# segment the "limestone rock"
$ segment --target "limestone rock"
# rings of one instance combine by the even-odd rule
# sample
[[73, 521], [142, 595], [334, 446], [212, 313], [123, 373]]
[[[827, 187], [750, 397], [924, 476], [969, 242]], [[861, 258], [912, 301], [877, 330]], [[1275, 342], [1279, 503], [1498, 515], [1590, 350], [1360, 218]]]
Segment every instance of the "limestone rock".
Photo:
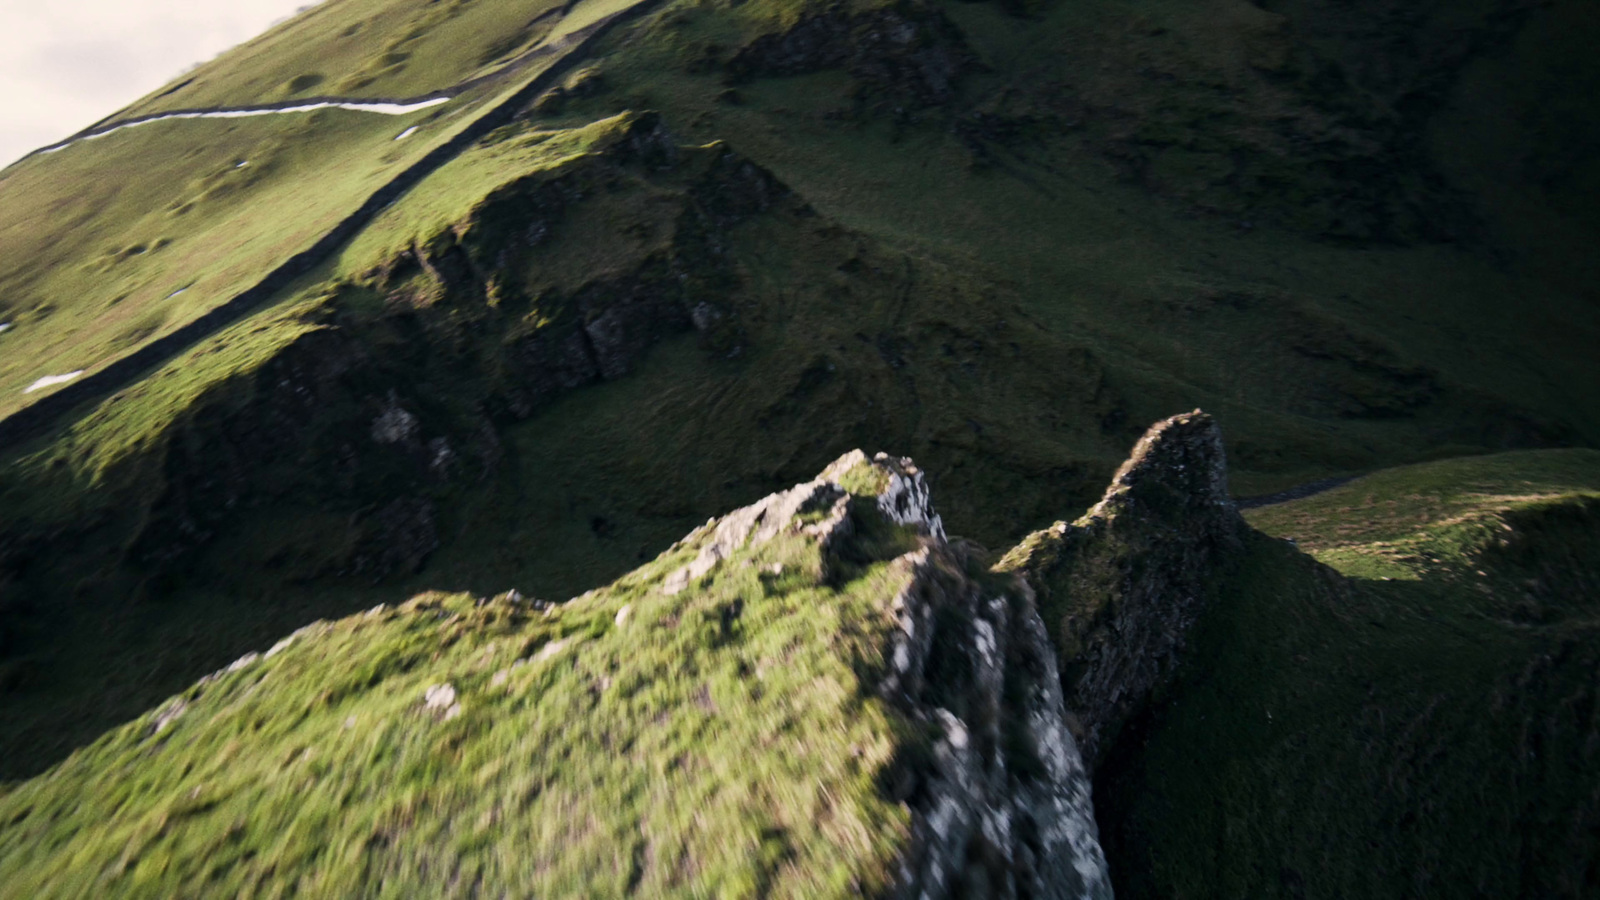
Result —
[[[817, 478], [713, 520], [684, 540], [702, 540], [710, 532], [696, 558], [668, 577], [662, 591], [674, 595], [712, 570], [718, 563], [744, 547], [763, 544], [790, 526], [817, 538], [825, 548], [838, 536], [848, 533], [849, 521], [845, 511], [851, 494], [840, 480], [866, 472], [882, 481], [875, 505], [885, 518], [898, 525], [913, 527], [942, 545], [946, 539], [942, 520], [932, 507], [924, 475], [910, 459], [893, 459], [881, 453], [871, 461], [858, 449], [837, 459]], [[809, 513], [823, 513], [816, 521], [798, 521]]]
[[1083, 518], [1071, 524], [1060, 522], [1027, 538], [1001, 561], [999, 569], [1023, 574], [1038, 593], [1041, 614], [1056, 644], [1067, 708], [1073, 713], [1085, 759], [1096, 765], [1129, 719], [1170, 677], [1205, 598], [1208, 577], [1239, 542], [1245, 526], [1229, 496], [1221, 431], [1211, 417], [1198, 410], [1159, 422], [1148, 431], [1115, 476], [1103, 499]]
[[452, 684], [445, 683], [431, 686], [425, 691], [424, 700], [424, 708], [447, 721], [461, 714], [461, 705], [457, 700], [457, 693]]
[[880, 693], [936, 733], [931, 759], [896, 788], [912, 799], [912, 844], [902, 860], [897, 896], [911, 898], [973, 897], [1110, 898], [1112, 893], [1093, 811], [1090, 781], [1073, 736], [1069, 733], [1054, 652], [1025, 581], [1018, 579], [996, 591], [968, 577], [961, 546], [939, 542], [898, 560], [915, 575], [891, 606], [900, 630]]
[[1025, 581], [974, 577], [967, 543], [948, 539], [923, 474], [911, 460], [852, 451], [833, 463], [817, 478], [708, 523], [681, 542], [701, 547], [697, 557], [667, 577], [663, 592], [682, 592], [738, 553], [786, 532], [819, 542], [825, 556], [852, 553], [850, 542], [875, 528], [865, 520], [875, 517], [916, 537], [916, 547], [893, 560], [902, 588], [884, 604], [895, 626], [877, 694], [933, 736], [928, 758], [908, 759], [890, 775], [891, 789], [912, 811], [911, 839], [901, 855], [894, 896], [909, 898], [984, 897], [1109, 898], [1112, 892], [1093, 814], [1090, 781], [1067, 722], [1055, 656]]

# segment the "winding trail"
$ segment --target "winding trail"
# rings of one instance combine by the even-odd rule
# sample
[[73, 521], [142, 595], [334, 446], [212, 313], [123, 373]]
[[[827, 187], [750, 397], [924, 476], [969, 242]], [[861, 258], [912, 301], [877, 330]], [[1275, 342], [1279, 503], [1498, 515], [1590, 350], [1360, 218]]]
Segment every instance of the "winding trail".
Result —
[[1245, 510], [1280, 504], [1313, 496], [1350, 483], [1360, 476], [1344, 476], [1310, 482], [1295, 486], [1283, 491], [1271, 494], [1235, 499], [1235, 504], [1238, 509]]
[[[78, 377], [62, 389], [0, 419], [0, 451], [9, 451], [44, 433], [74, 408], [129, 386], [191, 346], [245, 317], [295, 280], [322, 263], [402, 195], [495, 129], [510, 122], [525, 106], [585, 57], [588, 51], [616, 27], [654, 9], [663, 0], [639, 0], [633, 5], [604, 17], [553, 42], [533, 48], [497, 71], [426, 97], [396, 103], [443, 102], [476, 87], [507, 78], [533, 61], [554, 56], [552, 63], [515, 92], [391, 179], [311, 246], [276, 266], [253, 285], [168, 335], [155, 340], [93, 372]], [[203, 113], [288, 112], [310, 103], [343, 104], [337, 98], [319, 98], [274, 106], [221, 110], [177, 111], [96, 126], [57, 145], [54, 150], [161, 118], [175, 118], [191, 112], [190, 118], [227, 118]], [[368, 104], [390, 102], [369, 100], [349, 101]]]

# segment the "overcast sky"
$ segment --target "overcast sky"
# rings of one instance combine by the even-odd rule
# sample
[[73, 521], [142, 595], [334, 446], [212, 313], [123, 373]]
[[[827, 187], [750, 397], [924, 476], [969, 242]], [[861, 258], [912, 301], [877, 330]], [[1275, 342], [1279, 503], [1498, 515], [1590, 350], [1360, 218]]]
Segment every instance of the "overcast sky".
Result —
[[70, 135], [166, 83], [193, 63], [201, 62], [264, 31], [272, 23], [312, 0], [0, 0], [0, 168], [32, 150]]

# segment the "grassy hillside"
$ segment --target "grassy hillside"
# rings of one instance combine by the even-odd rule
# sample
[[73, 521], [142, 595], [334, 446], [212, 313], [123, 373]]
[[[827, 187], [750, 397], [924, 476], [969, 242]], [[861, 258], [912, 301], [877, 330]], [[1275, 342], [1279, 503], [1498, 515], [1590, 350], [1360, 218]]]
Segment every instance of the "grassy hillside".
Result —
[[[244, 119], [180, 120], [151, 123], [22, 160], [4, 171], [0, 197], [9, 214], [0, 229], [0, 320], [11, 325], [3, 337], [9, 350], [0, 356], [0, 416], [50, 394], [38, 379], [93, 372], [173, 332], [253, 286], [285, 261], [312, 246], [384, 186], [563, 57], [560, 42], [574, 31], [628, 5], [596, 0], [548, 18], [537, 40], [553, 52], [506, 69], [503, 78], [484, 80], [443, 105], [399, 117], [335, 109]], [[269, 90], [233, 99], [206, 98], [202, 106], [260, 104], [285, 99]], [[423, 92], [456, 86], [458, 72], [441, 64], [431, 69]], [[454, 41], [451, 52], [471, 56], [472, 44]]]
[[[1097, 809], [1121, 896], [1218, 897], [1590, 896], [1599, 886], [1595, 830], [1600, 821], [1595, 672], [1600, 656], [1596, 599], [1600, 557], [1600, 455], [1590, 450], [1506, 454], [1389, 470], [1315, 497], [1253, 511], [1247, 517], [1262, 531], [1231, 574], [1215, 586], [1179, 681], [1097, 773]], [[1290, 537], [1321, 563], [1295, 552]]]
[[450, 0], [340, 0], [319, 3], [256, 39], [223, 54], [131, 106], [112, 119], [146, 115], [168, 110], [250, 105], [315, 96], [405, 98], [442, 90], [495, 70], [550, 36], [564, 19], [566, 5], [545, 0], [515, 0], [491, 3]]
[[[1235, 489], [1249, 495], [1335, 474], [1467, 451], [1595, 441], [1597, 306], [1548, 255], [1536, 260], [1494, 237], [1509, 218], [1441, 170], [1418, 129], [1446, 114], [1488, 115], [1508, 101], [1452, 88], [1487, 60], [1438, 29], [1550, 29], [1568, 7], [1501, 20], [1484, 11], [1406, 26], [1440, 58], [1369, 84], [1352, 54], [1389, 52], [1312, 8], [1272, 14], [1219, 2], [1206, 15], [1169, 3], [1134, 13], [1111, 5], [863, 5], [826, 13], [801, 5], [671, 5], [608, 38], [515, 122], [442, 168], [255, 317], [178, 354], [164, 369], [8, 458], [4, 470], [8, 709], [41, 710], [54, 725], [8, 731], [47, 760], [297, 620], [370, 606], [374, 581], [489, 591], [509, 583], [555, 597], [629, 570], [695, 521], [789, 483], [855, 444], [913, 453], [940, 474], [945, 511], [956, 529], [998, 547], [1090, 500], [1145, 421], [1203, 404], [1229, 433]], [[140, 127], [12, 167], [0, 188], [26, 211], [9, 230], [0, 371], [13, 409], [36, 378], [98, 367], [193, 318], [316, 233], [345, 203], [481, 108], [473, 93], [422, 114], [424, 130], [396, 144], [404, 120], [327, 110], [302, 119], [173, 122]], [[340, 40], [314, 22], [341, 15], [387, 30], [476, 29], [451, 63], [404, 69], [439, 86], [495, 68], [474, 55], [505, 5], [369, 6], [332, 2], [197, 72], [196, 85], [251, 84], [217, 102], [264, 101], [298, 63], [281, 46]], [[685, 208], [688, 164], [663, 158], [590, 179], [577, 194], [516, 199], [597, 134], [654, 109], [664, 138], [692, 161], [728, 151], [766, 173]], [[545, 346], [609, 309], [636, 308], [644, 290], [671, 297], [670, 328], [633, 321], [610, 368], [561, 371]], [[1181, 150], [1279, 167], [1174, 185]], [[417, 447], [378, 444], [370, 435], [391, 400], [421, 423]], [[1394, 185], [1351, 194], [1371, 173], [1348, 167], [1383, 146]], [[612, 9], [580, 3], [544, 41]], [[1414, 115], [1390, 106], [1424, 87], [1430, 104]], [[328, 50], [330, 84], [360, 65]], [[1531, 153], [1559, 138], [1534, 127], [1520, 138]], [[1308, 168], [1296, 156], [1309, 140], [1332, 155]], [[454, 462], [436, 471], [423, 447], [438, 440]], [[1481, 223], [1452, 237], [1417, 223]], [[164, 152], [190, 133], [199, 158]], [[401, 551], [367, 559], [402, 531]]]
[[[7, 896], [168, 896], [196, 891], [245, 895], [473, 896], [479, 894], [842, 897], [919, 890], [914, 870], [927, 871], [927, 890], [1052, 873], [1060, 896], [1108, 897], [1104, 885], [1083, 769], [1062, 728], [1059, 689], [1041, 681], [1023, 635], [1036, 620], [1024, 599], [943, 538], [916, 469], [854, 453], [814, 480], [697, 529], [659, 558], [611, 584], [554, 606], [510, 593], [492, 597], [430, 593], [334, 622], [317, 621], [260, 653], [249, 654], [36, 778], [0, 793], [0, 894]], [[1042, 855], [1013, 867], [1009, 836], [975, 837], [984, 802]], [[989, 772], [1014, 772], [974, 808]], [[1024, 798], [1037, 789], [1053, 803], [1036, 808]], [[991, 626], [977, 642], [973, 616]]]
[[[461, 149], [295, 282], [0, 459], [0, 779], [31, 778], [227, 662], [315, 619], [340, 619], [409, 591], [567, 597], [645, 565], [697, 522], [804, 478], [852, 446], [912, 454], [934, 475], [949, 529], [999, 549], [1089, 503], [1148, 421], [1203, 405], [1223, 425], [1236, 494], [1387, 469], [1332, 493], [1251, 513], [1251, 521], [1345, 573], [1340, 579], [1263, 537], [1218, 592], [1177, 698], [1134, 730], [1150, 743], [1101, 774], [1113, 860], [1126, 895], [1314, 894], [1319, 883], [1362, 894], [1471, 883], [1490, 893], [1573, 892], [1588, 877], [1538, 848], [1579, 844], [1594, 805], [1539, 806], [1582, 779], [1585, 690], [1593, 451], [1487, 452], [1600, 444], [1600, 302], [1594, 270], [1596, 20], [1592, 4], [1483, 2], [854, 2], [674, 0], [605, 36], [503, 127]], [[0, 180], [0, 415], [49, 397], [36, 379], [104, 367], [206, 313], [312, 242], [389, 180], [557, 62], [565, 38], [625, 4], [330, 0], [118, 114], [325, 96], [405, 97], [469, 85], [449, 103], [403, 118], [347, 112], [145, 125], [18, 163]], [[1526, 877], [1489, 863], [1481, 848], [1522, 832]], [[1462, 773], [1482, 770], [1498, 807], [1478, 817]], [[106, 766], [141, 746], [135, 726], [104, 743]], [[1538, 763], [1503, 752], [1525, 740], [1558, 749]], [[423, 620], [410, 612], [385, 628], [380, 645]], [[1258, 771], [1285, 785], [1268, 797]]]
[[229, 894], [468, 895], [478, 890], [573, 894], [838, 896], [884, 884], [895, 850], [908, 840], [909, 818], [876, 781], [916, 731], [861, 685], [864, 673], [879, 670], [891, 620], [881, 610], [910, 574], [878, 558], [836, 590], [820, 582], [823, 561], [813, 541], [791, 536], [739, 553], [706, 588], [664, 595], [663, 579], [695, 558], [708, 532], [604, 589], [554, 607], [512, 596], [426, 595], [339, 621], [314, 623], [262, 654], [250, 655], [3, 797], [3, 894], [163, 896], [195, 890]]

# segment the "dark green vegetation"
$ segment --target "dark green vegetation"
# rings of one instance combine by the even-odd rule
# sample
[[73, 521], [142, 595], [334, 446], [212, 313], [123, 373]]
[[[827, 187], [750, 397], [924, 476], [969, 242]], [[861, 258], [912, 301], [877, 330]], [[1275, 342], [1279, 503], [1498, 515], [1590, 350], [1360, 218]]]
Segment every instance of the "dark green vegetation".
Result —
[[[1120, 893], [1133, 897], [1358, 896], [1580, 897], [1600, 890], [1600, 682], [1600, 452], [1546, 451], [1457, 460], [1386, 471], [1319, 496], [1248, 513], [1257, 528], [1212, 590], [1178, 681], [1108, 756], [1096, 779], [1098, 817]], [[1294, 550], [1290, 537], [1322, 563]]]
[[[1593, 456], [1478, 453], [1600, 444], [1600, 295], [1593, 246], [1600, 246], [1599, 10], [1585, 0], [1424, 0], [851, 2], [672, 0], [611, 34], [509, 123], [435, 171], [318, 267], [259, 308], [0, 459], [0, 778], [30, 777], [216, 668], [301, 626], [426, 589], [568, 597], [644, 564], [696, 522], [806, 477], [851, 446], [911, 454], [934, 475], [948, 527], [998, 549], [1091, 502], [1147, 421], [1203, 405], [1225, 428], [1235, 492], [1260, 495], [1307, 481], [1456, 456], [1446, 468], [1402, 470], [1251, 518], [1355, 579], [1334, 579], [1288, 548], [1253, 537], [1194, 638], [1194, 660], [1173, 696], [1211, 698], [1172, 705], [1138, 726], [1150, 749], [1117, 757], [1100, 778], [1123, 893], [1392, 894], [1482, 881], [1484, 892], [1574, 892], [1584, 877], [1536, 855], [1586, 828], [1581, 770], [1516, 761], [1513, 749], [1579, 690], [1592, 508], [1555, 498], [1589, 482]], [[301, 117], [156, 123], [29, 159], [0, 174], [0, 396], [0, 413], [49, 395], [22, 391], [39, 377], [104, 366], [210, 310], [320, 235], [381, 183], [543, 70], [507, 64], [623, 6], [489, 0], [331, 0], [122, 114], [325, 96], [415, 96], [504, 70], [506, 78], [410, 118], [327, 111]], [[1455, 778], [1495, 756], [1498, 820], [1475, 816], [1463, 792], [1428, 793], [1433, 771]], [[1304, 755], [1229, 693], [1300, 718]], [[1526, 877], [1493, 865], [1512, 834], [1527, 834]], [[1385, 503], [1413, 517], [1387, 531], [1358, 529]], [[1501, 519], [1507, 546], [1482, 544]], [[1584, 732], [1549, 724], [1557, 744]], [[1282, 777], [1245, 783], [1253, 765]]]

